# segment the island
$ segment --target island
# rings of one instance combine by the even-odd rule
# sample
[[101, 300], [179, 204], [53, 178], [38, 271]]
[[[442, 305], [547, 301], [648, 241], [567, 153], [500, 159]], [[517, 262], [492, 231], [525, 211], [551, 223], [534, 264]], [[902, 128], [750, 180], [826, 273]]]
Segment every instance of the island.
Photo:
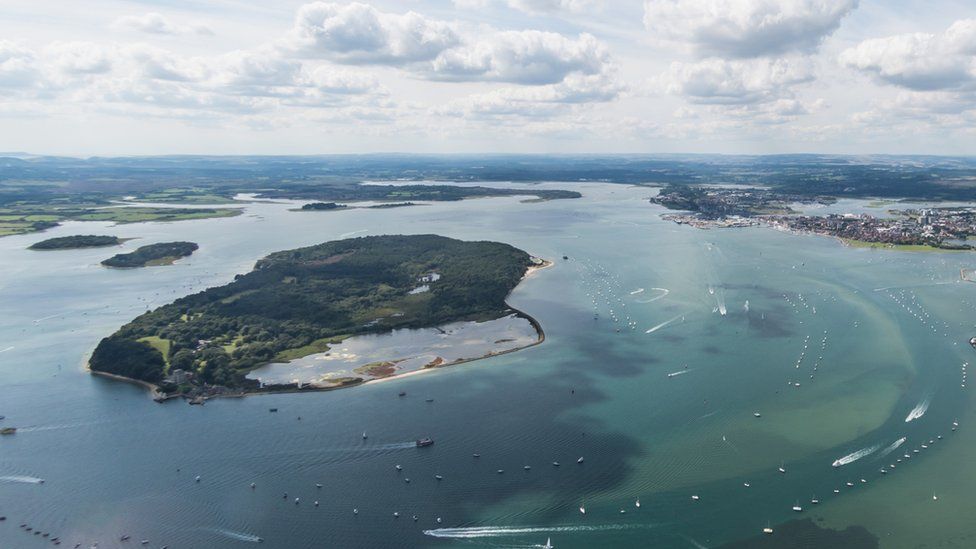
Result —
[[[339, 341], [361, 335], [389, 333], [393, 330], [431, 328], [462, 321], [492, 321], [518, 315], [528, 320], [535, 331], [531, 345], [542, 341], [542, 331], [534, 320], [508, 306], [505, 299], [531, 268], [543, 266], [545, 262], [507, 244], [491, 242], [468, 242], [435, 235], [359, 237], [274, 253], [258, 261], [251, 272], [237, 276], [233, 282], [179, 299], [138, 317], [99, 343], [88, 361], [91, 371], [150, 384], [160, 397], [181, 396], [197, 400], [220, 395], [304, 389], [319, 390], [358, 384], [365, 379], [353, 375], [322, 385], [302, 387], [286, 384], [264, 385], [246, 375], [254, 369], [276, 362], [285, 362], [327, 351]], [[391, 373], [391, 364], [372, 365], [359, 371]], [[437, 367], [443, 364], [436, 360], [424, 367]]]
[[314, 202], [303, 205], [300, 209], [300, 211], [324, 211], [344, 209], [348, 207], [346, 205], [333, 202]]
[[200, 247], [195, 243], [189, 242], [171, 242], [167, 243], [160, 243], [143, 246], [130, 253], [118, 254], [101, 262], [104, 266], [119, 268], [130, 268], [166, 265], [171, 264], [180, 258], [189, 256]]
[[48, 239], [33, 244], [27, 249], [36, 250], [56, 250], [90, 248], [114, 246], [119, 245], [126, 240], [115, 236], [99, 235], [75, 235], [73, 236], [60, 237]]

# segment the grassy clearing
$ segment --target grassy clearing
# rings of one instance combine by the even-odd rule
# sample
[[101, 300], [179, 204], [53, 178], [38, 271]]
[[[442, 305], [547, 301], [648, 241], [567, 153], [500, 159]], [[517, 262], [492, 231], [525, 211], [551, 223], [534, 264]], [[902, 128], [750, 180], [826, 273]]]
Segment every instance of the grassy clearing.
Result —
[[325, 338], [314, 341], [310, 344], [305, 346], [293, 349], [288, 349], [279, 353], [275, 356], [275, 361], [286, 362], [314, 354], [329, 352], [330, 346], [339, 343], [349, 336], [343, 335], [330, 338]]
[[171, 344], [170, 340], [161, 338], [157, 336], [149, 336], [138, 339], [138, 341], [147, 343], [162, 354], [167, 366], [167, 372], [169, 367], [169, 361], [168, 357]]
[[967, 252], [970, 250], [960, 250], [948, 249], [927, 245], [888, 244], [890, 243], [873, 242], [851, 239], [842, 239], [845, 245], [856, 248], [882, 249], [899, 251], [920, 252]]

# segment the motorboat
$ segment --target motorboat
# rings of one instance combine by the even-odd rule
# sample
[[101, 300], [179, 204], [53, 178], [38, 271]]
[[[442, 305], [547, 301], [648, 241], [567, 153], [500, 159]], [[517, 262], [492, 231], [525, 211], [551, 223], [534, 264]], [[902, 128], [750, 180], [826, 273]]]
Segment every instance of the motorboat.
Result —
[[426, 437], [416, 441], [416, 446], [419, 447], [426, 447], [430, 446], [434, 444], [434, 440], [428, 437]]

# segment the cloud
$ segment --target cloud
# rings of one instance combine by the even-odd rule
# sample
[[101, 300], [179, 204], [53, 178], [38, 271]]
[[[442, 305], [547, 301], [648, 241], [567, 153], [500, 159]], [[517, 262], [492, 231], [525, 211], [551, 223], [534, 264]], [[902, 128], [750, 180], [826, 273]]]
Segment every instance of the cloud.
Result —
[[550, 118], [573, 110], [584, 104], [613, 101], [625, 91], [625, 87], [609, 72], [595, 75], [574, 75], [557, 84], [528, 87], [504, 87], [484, 93], [476, 94], [456, 100], [443, 107], [434, 109], [438, 114], [474, 118], [518, 117], [525, 118]]
[[662, 38], [690, 44], [695, 52], [702, 57], [715, 56], [726, 58], [749, 58], [781, 55], [794, 52], [807, 53], [815, 51], [824, 39], [838, 28], [843, 18], [857, 7], [859, 0], [645, 0], [644, 22], [647, 29]]
[[594, 75], [600, 73], [609, 62], [609, 53], [606, 47], [590, 34], [582, 34], [574, 39], [556, 33], [528, 30], [496, 32], [477, 42], [443, 52], [432, 62], [430, 76], [440, 80], [463, 81], [478, 80], [540, 85], [557, 83], [574, 73]]
[[602, 6], [602, 2], [598, 0], [508, 0], [507, 2], [510, 7], [529, 13], [536, 14], [541, 14], [563, 12], [579, 13], [594, 9], [598, 9]]
[[167, 35], [183, 35], [188, 34], [213, 35], [213, 31], [208, 27], [199, 23], [177, 24], [162, 14], [155, 12], [150, 12], [140, 16], [130, 15], [117, 18], [112, 24], [112, 28], [116, 30], [141, 32], [150, 34]]
[[86, 75], [103, 74], [109, 72], [113, 66], [113, 52], [103, 46], [89, 42], [54, 42], [44, 49], [43, 55], [48, 66], [61, 73], [69, 75]]
[[0, 41], [0, 89], [13, 89], [30, 87], [37, 83], [39, 76], [37, 68], [35, 55], [31, 50], [10, 41]]
[[883, 83], [917, 91], [962, 90], [976, 90], [976, 19], [967, 19], [954, 22], [946, 31], [937, 34], [921, 33], [905, 34], [867, 40], [843, 52], [839, 60], [843, 65], [869, 75]]
[[729, 60], [711, 58], [694, 63], [674, 62], [661, 81], [667, 92], [680, 96], [692, 103], [702, 104], [739, 106], [774, 102], [785, 99], [793, 99], [793, 86], [814, 80], [814, 71], [811, 62], [804, 58]]
[[592, 35], [584, 33], [575, 37], [535, 30], [501, 31], [489, 27], [463, 28], [458, 24], [426, 18], [416, 13], [393, 14], [359, 3], [345, 5], [317, 2], [300, 7], [293, 27], [279, 44], [281, 50], [303, 58], [326, 59], [337, 63], [361, 65], [380, 64], [398, 67], [422, 78], [455, 82], [485, 81], [537, 85], [556, 84], [571, 75], [594, 75], [603, 72], [610, 64], [609, 49]]
[[327, 59], [340, 63], [401, 65], [434, 59], [445, 50], [458, 44], [460, 40], [451, 24], [439, 21], [428, 20], [414, 12], [399, 14], [382, 12], [369, 5], [358, 3], [343, 5], [321, 2], [305, 4], [299, 9], [292, 28], [282, 43], [283, 47], [308, 57]]

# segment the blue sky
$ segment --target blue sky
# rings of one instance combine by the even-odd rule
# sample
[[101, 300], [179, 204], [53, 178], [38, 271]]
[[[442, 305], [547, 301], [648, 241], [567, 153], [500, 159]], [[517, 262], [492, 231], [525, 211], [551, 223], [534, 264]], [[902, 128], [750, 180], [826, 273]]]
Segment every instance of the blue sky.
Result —
[[409, 0], [311, 2], [219, 0], [209, 2], [89, 0], [85, 2], [7, 0], [0, 10], [0, 150], [79, 155], [200, 153], [205, 154], [300, 154], [366, 152], [707, 152], [756, 154], [791, 152], [969, 154], [976, 152], [976, 11], [971, 2], [951, 0]]

